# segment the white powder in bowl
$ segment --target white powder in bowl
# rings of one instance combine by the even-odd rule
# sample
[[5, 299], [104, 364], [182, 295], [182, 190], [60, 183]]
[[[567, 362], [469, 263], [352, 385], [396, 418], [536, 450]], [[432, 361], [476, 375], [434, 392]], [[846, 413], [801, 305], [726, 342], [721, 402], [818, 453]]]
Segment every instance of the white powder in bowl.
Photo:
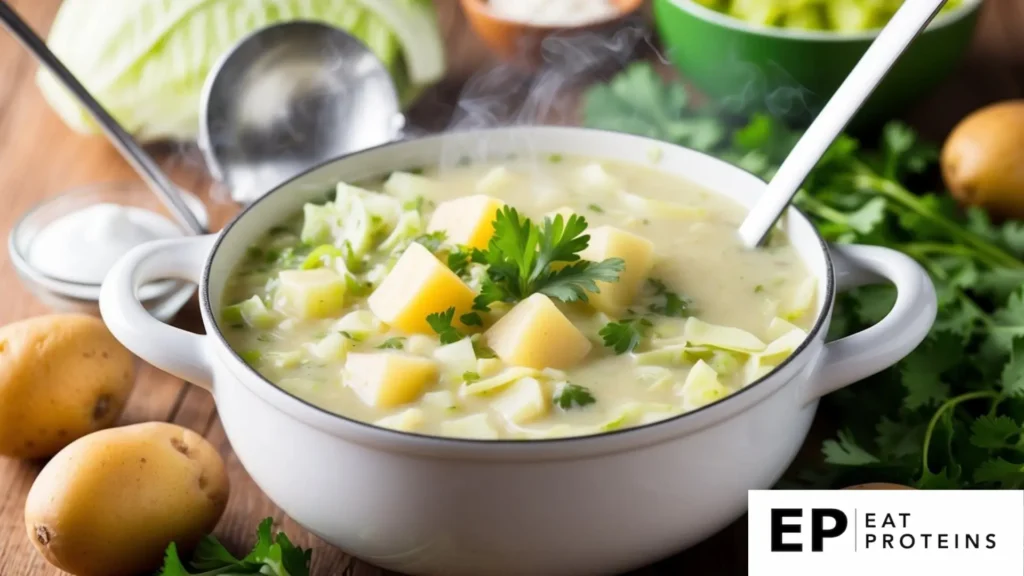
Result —
[[489, 0], [489, 5], [494, 13], [506, 19], [544, 26], [577, 26], [611, 18], [621, 12], [612, 0]]

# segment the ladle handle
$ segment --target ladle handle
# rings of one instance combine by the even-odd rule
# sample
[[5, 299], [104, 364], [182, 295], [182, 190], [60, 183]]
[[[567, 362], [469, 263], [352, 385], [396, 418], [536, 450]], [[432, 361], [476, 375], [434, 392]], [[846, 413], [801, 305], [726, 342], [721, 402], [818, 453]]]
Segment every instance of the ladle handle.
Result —
[[11, 33], [85, 106], [120, 152], [159, 197], [178, 221], [194, 234], [200, 235], [208, 232], [185, 203], [176, 186], [163, 172], [153, 160], [88, 91], [47, 47], [44, 42], [4, 0], [0, 0], [0, 20]]
[[905, 2], [883, 29], [786, 158], [762, 195], [739, 228], [739, 234], [745, 246], [752, 247], [760, 245], [811, 171], [909, 45], [921, 33], [947, 0], [914, 0]]

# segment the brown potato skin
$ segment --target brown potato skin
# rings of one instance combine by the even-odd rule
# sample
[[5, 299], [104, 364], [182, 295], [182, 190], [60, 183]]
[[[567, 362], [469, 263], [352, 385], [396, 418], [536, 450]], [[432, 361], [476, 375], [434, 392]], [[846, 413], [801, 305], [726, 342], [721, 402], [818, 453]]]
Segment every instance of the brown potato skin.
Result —
[[171, 541], [176, 542], [179, 550], [189, 550], [216, 525], [224, 510], [229, 492], [229, 484], [222, 458], [208, 441], [192, 431], [173, 424], [153, 422], [103, 430], [78, 439], [56, 455], [44, 468], [30, 489], [25, 508], [25, 519], [28, 538], [52, 565], [77, 576], [129, 576], [152, 573], [159, 569], [166, 548]]
[[903, 485], [891, 483], [868, 483], [850, 486], [842, 489], [847, 490], [916, 490], [915, 488]]
[[30, 459], [51, 456], [76, 439], [115, 424], [133, 387], [135, 369], [132, 354], [116, 340], [100, 319], [89, 315], [61, 314], [41, 316], [13, 323], [0, 328], [0, 455]]
[[994, 219], [1013, 218], [1024, 218], [1024, 100], [1012, 100], [991, 105], [980, 109], [969, 115], [959, 123], [947, 139], [941, 152], [941, 163], [943, 178], [952, 195], [962, 204], [983, 207]]

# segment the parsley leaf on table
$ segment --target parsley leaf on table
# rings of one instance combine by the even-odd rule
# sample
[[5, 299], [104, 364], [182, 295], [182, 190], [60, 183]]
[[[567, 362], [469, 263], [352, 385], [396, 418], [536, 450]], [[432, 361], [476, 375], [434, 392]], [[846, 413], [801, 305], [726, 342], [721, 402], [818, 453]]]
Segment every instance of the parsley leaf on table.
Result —
[[1006, 448], [1010, 438], [1021, 434], [1021, 426], [1006, 416], [997, 416], [983, 415], [973, 422], [971, 429], [971, 443], [978, 447], [996, 450]]
[[595, 86], [585, 94], [583, 103], [585, 122], [588, 126], [643, 135], [705, 151], [713, 149], [725, 139], [727, 131], [715, 117], [693, 113], [688, 108], [689, 96], [682, 84], [662, 82], [652, 67], [643, 65], [631, 66], [607, 84]]
[[975, 472], [974, 481], [980, 483], [992, 483], [1003, 489], [1019, 490], [1024, 487], [1024, 465], [1017, 463], [1010, 462], [1002, 458], [996, 457], [982, 463]]
[[823, 451], [828, 462], [835, 464], [848, 465], [858, 465], [875, 464], [879, 462], [879, 459], [857, 444], [848, 432], [840, 431], [836, 440], [826, 440], [823, 447]]
[[1003, 393], [1008, 396], [1019, 396], [1024, 395], [1024, 337], [1015, 337], [1012, 342], [1011, 357], [1010, 361], [1004, 368], [1002, 373], [1001, 384]]
[[197, 572], [190, 572], [178, 555], [176, 544], [172, 542], [167, 548], [164, 564], [157, 576], [191, 576], [238, 575], [259, 574], [269, 576], [308, 576], [312, 550], [294, 546], [282, 531], [274, 535], [272, 531], [272, 518], [266, 518], [260, 524], [257, 530], [257, 541], [252, 551], [242, 559], [235, 558], [213, 535], [206, 535], [197, 545], [190, 564]]

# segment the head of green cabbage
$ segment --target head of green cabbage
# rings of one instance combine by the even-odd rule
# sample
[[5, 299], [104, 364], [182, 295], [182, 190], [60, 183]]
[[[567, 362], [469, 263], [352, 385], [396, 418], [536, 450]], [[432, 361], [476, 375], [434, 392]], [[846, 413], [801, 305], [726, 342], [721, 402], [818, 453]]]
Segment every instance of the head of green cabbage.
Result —
[[[208, 73], [221, 56], [244, 36], [267, 25], [290, 20], [314, 20], [344, 29], [367, 45], [390, 71], [404, 106], [412, 102], [426, 87], [439, 80], [445, 72], [444, 49], [432, 0], [172, 0], [64, 0], [51, 28], [47, 45], [122, 125], [142, 141], [194, 139], [198, 132], [200, 94]], [[50, 73], [41, 69], [36, 79], [45, 98], [68, 126], [79, 133], [94, 133], [99, 130], [90, 116]]]

